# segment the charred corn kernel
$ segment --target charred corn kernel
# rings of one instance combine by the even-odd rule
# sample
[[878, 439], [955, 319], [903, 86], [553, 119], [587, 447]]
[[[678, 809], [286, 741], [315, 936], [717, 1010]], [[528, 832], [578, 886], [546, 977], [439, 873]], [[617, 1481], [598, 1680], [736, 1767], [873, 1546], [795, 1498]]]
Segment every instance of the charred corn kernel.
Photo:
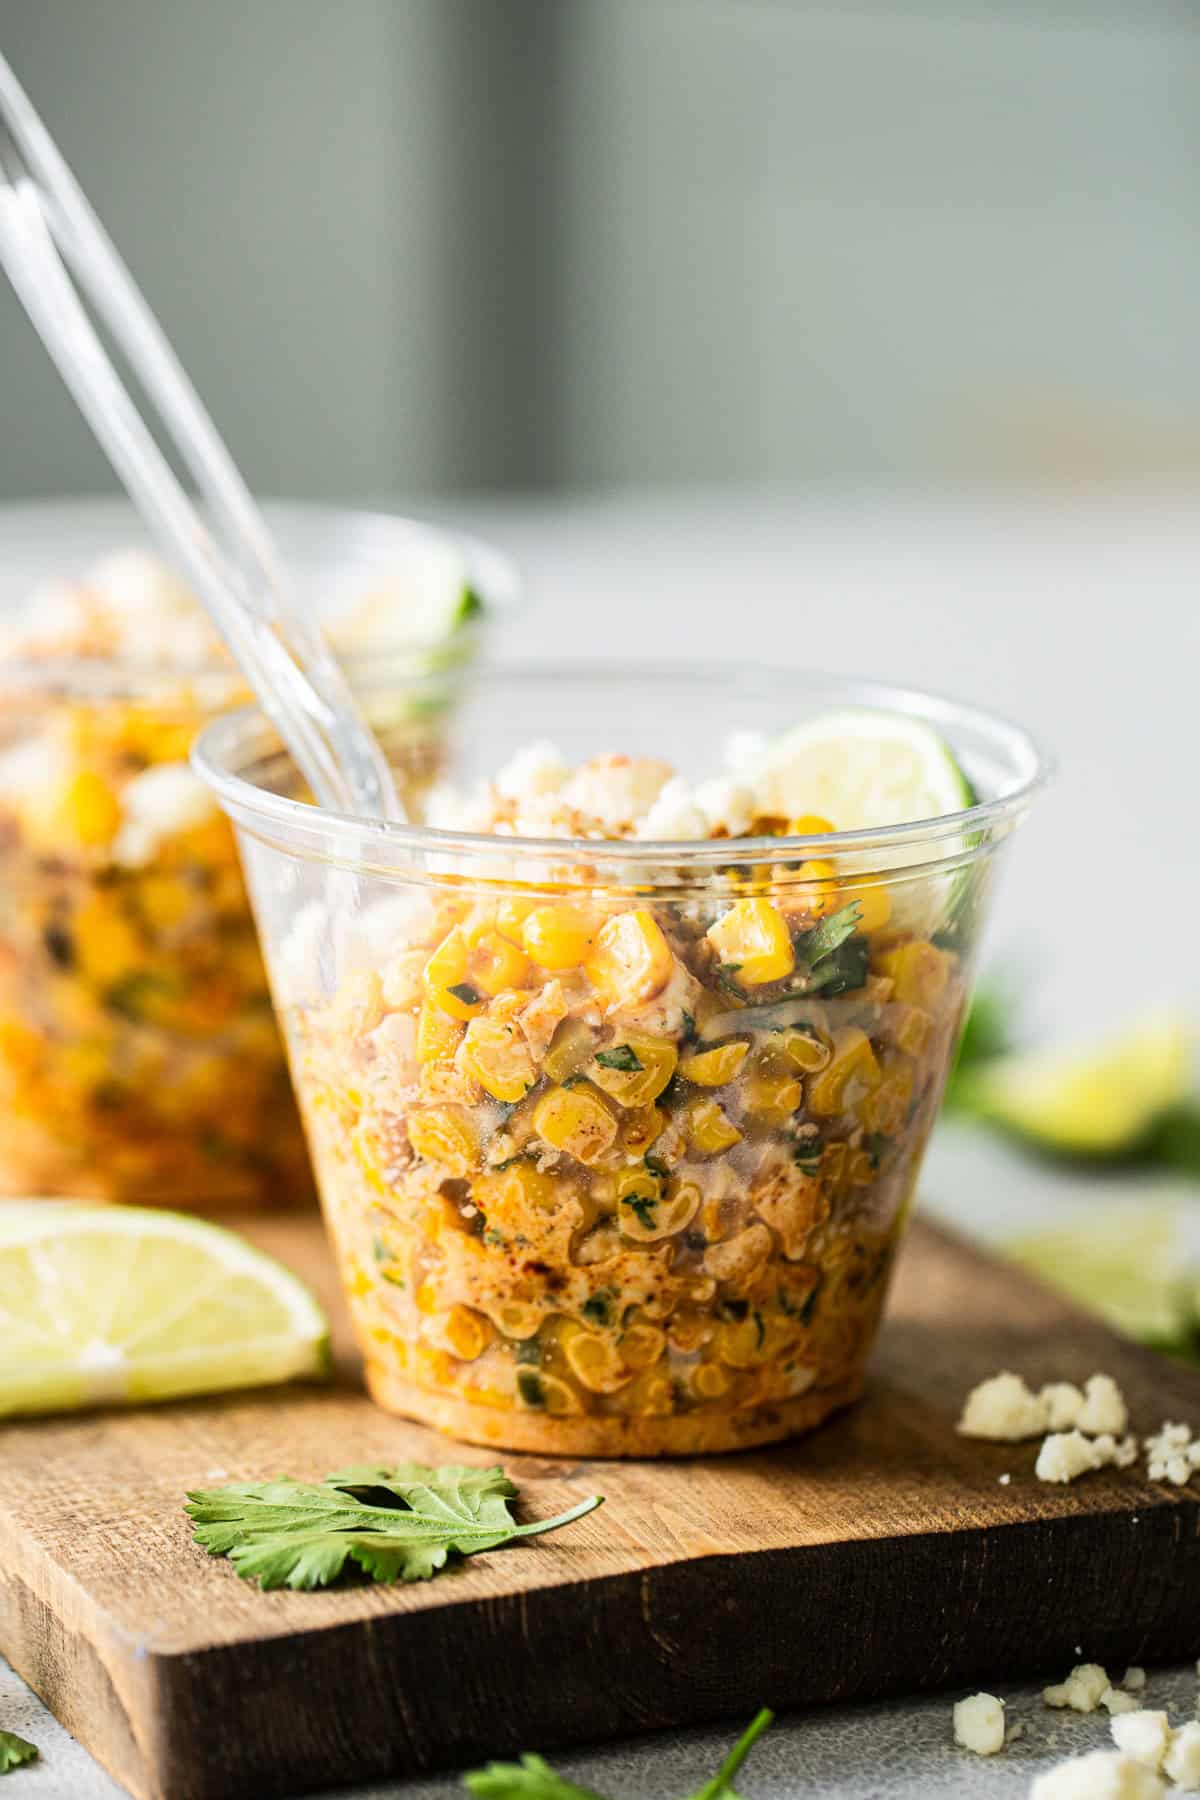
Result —
[[481, 1013], [486, 1002], [485, 997], [468, 978], [469, 947], [461, 926], [455, 925], [430, 957], [422, 974], [427, 996], [441, 1010], [457, 1020], [470, 1021]]
[[76, 916], [74, 936], [78, 961], [85, 975], [93, 982], [108, 986], [125, 976], [144, 972], [145, 954], [137, 931], [104, 894], [96, 894], [81, 907]]
[[832, 1117], [848, 1109], [881, 1082], [882, 1074], [869, 1039], [858, 1027], [849, 1027], [835, 1034], [834, 1052], [828, 1067], [809, 1082], [808, 1104], [811, 1111], [819, 1117]]
[[447, 1348], [462, 1361], [473, 1361], [481, 1355], [491, 1338], [491, 1329], [487, 1321], [470, 1308], [456, 1303], [450, 1309], [443, 1324], [443, 1334]]
[[590, 1061], [593, 1052], [594, 1038], [588, 1027], [580, 1020], [567, 1018], [560, 1023], [542, 1060], [542, 1070], [552, 1081], [560, 1083], [583, 1068]]
[[546, 1143], [586, 1164], [594, 1162], [612, 1147], [617, 1135], [617, 1120], [597, 1092], [585, 1083], [571, 1088], [555, 1087], [541, 1097], [533, 1111], [534, 1130]]
[[650, 1368], [661, 1359], [666, 1348], [666, 1335], [660, 1328], [638, 1321], [627, 1328], [621, 1337], [619, 1343], [620, 1354], [625, 1364], [634, 1369]]
[[832, 864], [822, 859], [811, 859], [802, 865], [802, 881], [797, 885], [795, 896], [803, 900], [806, 909], [812, 917], [821, 918], [842, 904], [842, 897], [836, 879], [836, 870]]
[[723, 964], [735, 968], [741, 983], [753, 986], [781, 979], [792, 971], [796, 959], [784, 919], [770, 901], [763, 899], [745, 899], [736, 902], [706, 933]]
[[572, 1373], [582, 1386], [591, 1392], [604, 1394], [616, 1392], [630, 1381], [631, 1373], [620, 1353], [610, 1340], [573, 1323], [565, 1328], [561, 1340], [563, 1352]]
[[639, 1242], [652, 1242], [672, 1236], [685, 1229], [695, 1217], [701, 1202], [700, 1190], [693, 1182], [671, 1179], [664, 1191], [659, 1181], [646, 1171], [629, 1171], [630, 1180], [619, 1195], [617, 1213], [619, 1227], [624, 1237]]
[[407, 1131], [410, 1144], [420, 1157], [445, 1167], [453, 1177], [466, 1177], [477, 1167], [479, 1146], [473, 1123], [466, 1112], [448, 1107], [428, 1107], [410, 1112], [407, 1119]]
[[520, 1368], [516, 1380], [518, 1397], [524, 1407], [535, 1410], [543, 1410], [555, 1416], [579, 1413], [582, 1409], [580, 1398], [567, 1381], [539, 1369]]
[[801, 1029], [787, 1030], [780, 1035], [781, 1048], [794, 1065], [806, 1073], [816, 1073], [828, 1066], [832, 1056], [832, 1044], [824, 1034], [818, 1034], [815, 1029]]
[[576, 968], [583, 962], [591, 946], [592, 939], [588, 924], [581, 914], [567, 906], [544, 906], [531, 911], [524, 920], [521, 933], [521, 941], [527, 955], [542, 968], [555, 972]]
[[461, 1021], [451, 1017], [427, 997], [423, 1002], [418, 1019], [416, 1044], [418, 1060], [427, 1064], [452, 1057], [463, 1039], [465, 1027]]
[[637, 1034], [628, 1034], [597, 1052], [589, 1071], [591, 1079], [622, 1106], [638, 1107], [650, 1104], [664, 1091], [675, 1071], [678, 1058], [676, 1045], [668, 1040]]
[[878, 970], [895, 981], [895, 996], [898, 1001], [927, 1009], [934, 1009], [943, 996], [949, 976], [950, 964], [948, 956], [934, 945], [924, 941], [914, 941], [888, 950], [878, 957]]
[[744, 1103], [750, 1112], [769, 1123], [777, 1125], [785, 1125], [802, 1103], [802, 1084], [794, 1077], [759, 1076], [747, 1082], [744, 1089]]
[[496, 931], [488, 930], [481, 934], [469, 948], [466, 981], [469, 987], [490, 997], [510, 989], [518, 989], [528, 984], [532, 974], [528, 960], [516, 946]]
[[666, 1125], [666, 1114], [658, 1107], [652, 1105], [634, 1109], [627, 1114], [621, 1125], [620, 1132], [621, 1143], [627, 1151], [634, 1155], [643, 1155], [656, 1141]]
[[867, 933], [878, 931], [888, 924], [892, 913], [892, 902], [888, 887], [882, 881], [842, 888], [838, 904], [844, 905], [854, 902], [858, 907], [857, 930]]
[[810, 837], [831, 835], [835, 829], [832, 823], [819, 815], [801, 815], [791, 821], [787, 828], [788, 834], [793, 836]]
[[679, 1074], [699, 1086], [712, 1087], [724, 1085], [737, 1075], [750, 1048], [746, 1042], [732, 1042], [684, 1058], [679, 1065]]
[[698, 1365], [691, 1371], [690, 1386], [696, 1397], [702, 1400], [713, 1400], [722, 1397], [730, 1388], [730, 1378], [725, 1369], [716, 1363], [706, 1362]]
[[928, 1048], [933, 1029], [933, 1019], [931, 1014], [916, 1006], [910, 1006], [905, 1008], [895, 1032], [895, 1040], [898, 1047], [911, 1057], [917, 1058], [923, 1055]]
[[530, 1050], [514, 1018], [504, 1013], [488, 1013], [472, 1019], [456, 1054], [456, 1065], [461, 1072], [478, 1083], [494, 1098], [510, 1104], [522, 1099], [536, 1083], [537, 1073]]
[[645, 909], [635, 909], [609, 918], [596, 934], [593, 947], [584, 965], [587, 977], [598, 994], [610, 1007], [635, 1007], [651, 999], [665, 987], [673, 972], [674, 959], [666, 939], [653, 914]]
[[516, 1301], [504, 1301], [492, 1310], [491, 1315], [498, 1328], [505, 1336], [521, 1341], [527, 1341], [537, 1335], [543, 1321], [543, 1310], [533, 1305]]
[[741, 1141], [742, 1134], [714, 1100], [695, 1104], [687, 1110], [687, 1130], [690, 1143], [700, 1154], [716, 1154]]
[[120, 825], [122, 814], [120, 802], [107, 780], [96, 771], [84, 768], [72, 775], [66, 783], [53, 809], [53, 830], [69, 843], [90, 847], [110, 843]]

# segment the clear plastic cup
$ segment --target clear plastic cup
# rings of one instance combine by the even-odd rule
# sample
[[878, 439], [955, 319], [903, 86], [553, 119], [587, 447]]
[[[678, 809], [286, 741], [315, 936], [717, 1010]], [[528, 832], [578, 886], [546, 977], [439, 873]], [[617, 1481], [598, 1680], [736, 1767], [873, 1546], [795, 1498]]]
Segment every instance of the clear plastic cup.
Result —
[[[206, 633], [197, 625], [198, 652], [159, 644], [156, 654], [0, 659], [0, 1193], [69, 1194], [188, 1207], [293, 1205], [312, 1198], [311, 1171], [230, 825], [186, 761], [200, 726], [245, 696], [229, 664], [208, 659]], [[374, 708], [390, 725], [401, 783], [412, 793], [437, 772], [444, 719], [457, 678], [478, 656], [481, 633], [515, 596], [515, 579], [506, 561], [480, 546], [464, 543], [471, 583], [486, 608], [434, 648], [406, 642], [401, 618], [374, 638], [370, 654], [346, 659], [355, 686], [369, 685]], [[322, 509], [272, 508], [271, 521], [308, 600], [332, 614], [385, 579], [429, 532], [411, 521]], [[86, 507], [14, 512], [4, 546], [10, 598], [37, 582], [71, 581], [96, 552], [138, 539], [127, 509]], [[402, 696], [433, 666], [439, 673], [442, 709], [411, 712]]]
[[[290, 770], [252, 711], [221, 720], [201, 737], [195, 760], [235, 822], [334, 1248], [373, 1394], [381, 1405], [475, 1442], [548, 1453], [649, 1456], [732, 1450], [805, 1431], [857, 1396], [968, 997], [975, 949], [1003, 848], [1045, 775], [1039, 753], [1020, 729], [960, 706], [864, 683], [735, 669], [703, 671], [551, 668], [495, 671], [473, 684], [453, 724], [455, 774], [492, 773], [531, 735], [552, 737], [573, 762], [614, 749], [664, 757], [693, 777], [713, 768], [721, 736], [740, 727], [775, 734], [818, 710], [849, 705], [895, 708], [928, 719], [950, 743], [981, 799], [968, 812], [861, 834], [658, 843], [472, 836], [338, 818], [289, 798]], [[854, 930], [831, 948], [820, 926], [854, 902]]]

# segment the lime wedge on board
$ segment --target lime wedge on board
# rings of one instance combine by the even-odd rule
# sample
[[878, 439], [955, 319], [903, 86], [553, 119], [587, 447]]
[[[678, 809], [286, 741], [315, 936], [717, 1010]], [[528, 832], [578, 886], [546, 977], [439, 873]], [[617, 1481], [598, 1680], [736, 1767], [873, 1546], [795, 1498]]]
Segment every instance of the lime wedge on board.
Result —
[[1041, 1148], [1060, 1154], [1110, 1157], [1135, 1152], [1158, 1120], [1185, 1097], [1191, 1083], [1193, 1050], [1190, 1030], [1181, 1019], [1160, 1015], [1140, 1023], [1116, 1041], [1095, 1050], [1044, 1050], [1005, 1056], [963, 1074], [959, 1093], [970, 1112], [1012, 1131]]
[[432, 535], [415, 541], [393, 560], [370, 589], [329, 622], [327, 631], [334, 646], [342, 653], [392, 645], [404, 648], [432, 647], [449, 639], [457, 628], [480, 609], [480, 601], [471, 586], [466, 558], [454, 543]]
[[1164, 1349], [1183, 1349], [1193, 1342], [1200, 1319], [1200, 1273], [1183, 1229], [1180, 1207], [1168, 1201], [1150, 1201], [1144, 1205], [1124, 1203], [1115, 1207], [1098, 1204], [1087, 1220], [1028, 1232], [1004, 1245], [1005, 1254], [1137, 1340]]
[[810, 813], [828, 819], [838, 831], [853, 831], [934, 818], [966, 809], [976, 803], [975, 791], [942, 738], [929, 725], [908, 715], [873, 709], [847, 709], [822, 714], [797, 726], [769, 745], [748, 775], [760, 795], [760, 811], [788, 819]]
[[0, 1202], [0, 1416], [108, 1404], [153, 1401], [321, 1375], [329, 1366], [328, 1323], [318, 1304], [296, 1276], [231, 1232], [199, 1219], [165, 1211], [50, 1200]]

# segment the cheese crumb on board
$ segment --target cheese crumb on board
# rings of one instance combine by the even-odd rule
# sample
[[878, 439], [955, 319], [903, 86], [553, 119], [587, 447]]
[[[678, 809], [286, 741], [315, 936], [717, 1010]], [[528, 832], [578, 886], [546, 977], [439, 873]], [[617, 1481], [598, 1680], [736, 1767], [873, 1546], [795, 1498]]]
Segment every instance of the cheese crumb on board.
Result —
[[1036, 1477], [1044, 1482], [1069, 1483], [1083, 1473], [1095, 1470], [1101, 1466], [1100, 1454], [1090, 1439], [1077, 1430], [1066, 1432], [1052, 1433], [1045, 1438], [1039, 1452], [1035, 1467]]
[[1042, 1696], [1045, 1704], [1053, 1708], [1067, 1708], [1082, 1713], [1093, 1713], [1100, 1704], [1103, 1695], [1110, 1687], [1108, 1675], [1102, 1666], [1088, 1663], [1077, 1665], [1063, 1683], [1045, 1688]]
[[1146, 1670], [1140, 1666], [1134, 1665], [1127, 1668], [1121, 1683], [1121, 1687], [1131, 1692], [1138, 1692], [1145, 1689], [1147, 1681]]
[[1163, 1764], [1164, 1771], [1181, 1790], [1188, 1792], [1200, 1791], [1200, 1722], [1190, 1721], [1174, 1731]]
[[1116, 1751], [1098, 1750], [1066, 1761], [1036, 1777], [1030, 1787], [1029, 1800], [1161, 1800], [1167, 1791], [1160, 1777], [1134, 1760]]
[[981, 1692], [956, 1703], [953, 1709], [953, 1725], [955, 1741], [962, 1747], [982, 1756], [992, 1755], [1002, 1749], [1005, 1742], [1004, 1702], [992, 1695]]
[[1125, 1714], [1139, 1710], [1140, 1702], [1134, 1695], [1110, 1686], [1101, 1696], [1100, 1704], [1112, 1715]]
[[1200, 1461], [1200, 1440], [1193, 1439], [1189, 1425], [1167, 1421], [1158, 1432], [1143, 1440], [1148, 1462], [1148, 1478], [1152, 1481], [1164, 1481], [1179, 1486], [1187, 1485]]
[[1085, 1384], [1083, 1404], [1074, 1423], [1079, 1430], [1090, 1435], [1110, 1434], [1118, 1437], [1125, 1432], [1128, 1422], [1128, 1409], [1120, 1389], [1111, 1377], [1103, 1374], [1095, 1374]]
[[980, 1383], [968, 1394], [957, 1430], [963, 1435], [997, 1441], [1017, 1441], [1039, 1435], [1046, 1429], [1046, 1409], [1040, 1397], [1032, 1392], [1022, 1377], [1006, 1370]]
[[1115, 1716], [1111, 1719], [1110, 1728], [1114, 1742], [1120, 1751], [1152, 1770], [1161, 1768], [1167, 1752], [1171, 1745], [1172, 1735], [1167, 1712], [1159, 1710], [1140, 1709]]

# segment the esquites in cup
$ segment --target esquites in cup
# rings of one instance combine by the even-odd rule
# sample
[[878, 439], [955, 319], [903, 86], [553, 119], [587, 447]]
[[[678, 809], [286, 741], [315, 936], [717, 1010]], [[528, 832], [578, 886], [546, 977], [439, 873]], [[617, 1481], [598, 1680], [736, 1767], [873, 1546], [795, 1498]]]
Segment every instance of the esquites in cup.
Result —
[[[734, 671], [692, 674], [497, 672], [455, 722], [469, 775], [499, 747], [492, 778], [428, 794], [421, 825], [381, 826], [337, 818], [287, 799], [285, 773], [251, 714], [219, 723], [202, 738], [197, 759], [238, 825], [331, 1234], [376, 1400], [471, 1441], [550, 1453], [648, 1456], [739, 1449], [804, 1431], [857, 1396], [968, 995], [973, 950], [997, 855], [1042, 776], [1036, 750], [1016, 728], [919, 696], [855, 684]], [[518, 748], [521, 721], [553, 722], [554, 739]], [[718, 758], [722, 724], [731, 742], [728, 768], [695, 782]]]

